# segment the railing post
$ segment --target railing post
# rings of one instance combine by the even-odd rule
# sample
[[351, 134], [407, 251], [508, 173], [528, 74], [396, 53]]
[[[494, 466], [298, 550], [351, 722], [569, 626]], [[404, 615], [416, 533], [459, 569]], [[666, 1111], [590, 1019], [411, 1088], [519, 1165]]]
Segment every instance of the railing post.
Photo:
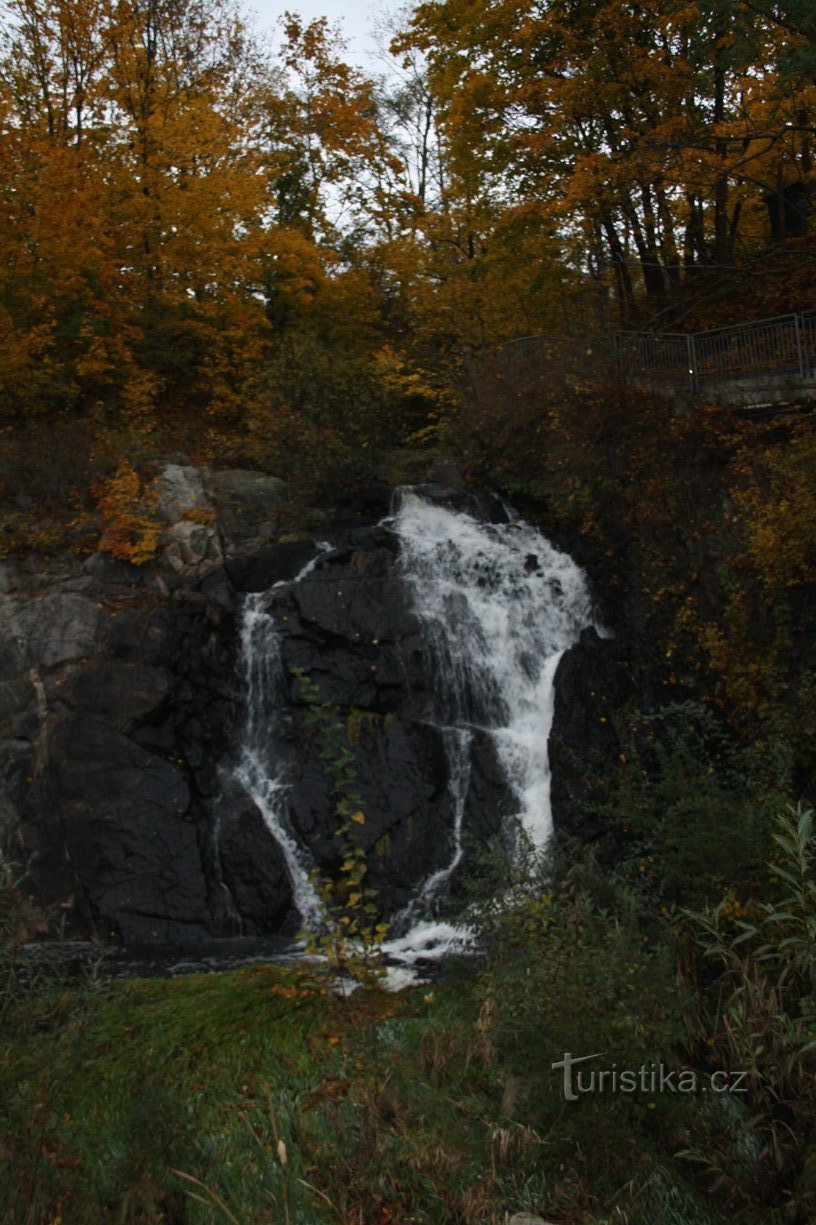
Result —
[[687, 349], [688, 369], [690, 380], [690, 385], [693, 392], [697, 392], [697, 374], [696, 359], [695, 338], [693, 334], [689, 334], [686, 338]]
[[797, 355], [800, 377], [804, 380], [807, 376], [807, 371], [805, 367], [804, 353], [803, 349], [800, 322], [800, 316], [797, 312], [794, 316]]

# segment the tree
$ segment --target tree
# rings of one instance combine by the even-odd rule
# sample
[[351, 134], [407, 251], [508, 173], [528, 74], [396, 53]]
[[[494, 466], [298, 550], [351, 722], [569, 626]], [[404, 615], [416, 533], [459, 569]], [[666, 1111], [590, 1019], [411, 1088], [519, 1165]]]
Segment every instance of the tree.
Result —
[[5, 345], [13, 370], [39, 365], [6, 394], [47, 407], [103, 404], [128, 409], [148, 407], [158, 395], [213, 405], [235, 405], [244, 366], [259, 355], [265, 323], [255, 292], [265, 193], [257, 136], [260, 65], [232, 0], [13, 0], [4, 33], [0, 77], [4, 106], [0, 182], [8, 217], [0, 234]]
[[421, 3], [398, 46], [420, 48], [429, 58], [432, 85], [442, 107], [442, 122], [453, 162], [462, 179], [480, 174], [510, 211], [520, 197], [554, 225], [574, 262], [594, 276], [611, 277], [621, 312], [628, 318], [635, 310], [639, 279], [651, 310], [663, 310], [700, 268], [729, 268], [740, 241], [755, 242], [765, 218], [761, 194], [774, 189], [779, 177], [799, 173], [801, 110], [811, 103], [774, 72], [789, 35], [779, 24], [719, 0], [683, 7], [666, 0], [555, 0], [532, 7], [504, 0], [485, 8], [473, 0]]

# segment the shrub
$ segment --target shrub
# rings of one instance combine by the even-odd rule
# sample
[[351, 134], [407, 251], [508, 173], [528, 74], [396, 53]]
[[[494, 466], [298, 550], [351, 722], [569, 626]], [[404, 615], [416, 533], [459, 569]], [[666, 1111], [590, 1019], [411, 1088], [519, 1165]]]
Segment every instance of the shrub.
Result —
[[693, 702], [669, 704], [652, 713], [632, 712], [617, 719], [621, 755], [615, 767], [603, 762], [593, 800], [585, 805], [587, 813], [604, 829], [603, 851], [622, 866], [631, 885], [658, 905], [700, 906], [721, 895], [727, 886], [754, 891], [768, 850], [773, 813], [788, 794], [790, 756], [784, 745], [772, 743], [744, 747], [729, 734], [711, 711]]
[[[777, 815], [773, 837], [775, 852], [768, 866], [773, 897], [736, 910], [729, 894], [714, 908], [689, 913], [695, 940], [705, 956], [716, 964], [716, 976], [702, 1002], [701, 1017], [710, 1058], [720, 1067], [745, 1072], [753, 1125], [761, 1137], [756, 1158], [769, 1184], [778, 1192], [792, 1186], [801, 1172], [811, 1180], [810, 1190], [802, 1190], [799, 1211], [811, 1214], [816, 1211], [816, 1192], [811, 1171], [803, 1169], [816, 1118], [812, 1092], [816, 1055], [816, 837], [813, 809], [800, 804], [782, 809]], [[730, 1173], [722, 1168], [722, 1151], [695, 1155], [722, 1178]]]
[[155, 516], [155, 498], [151, 490], [144, 485], [135, 469], [126, 461], [121, 461], [114, 476], [98, 483], [93, 489], [103, 521], [103, 532], [99, 547], [117, 557], [138, 566], [154, 558], [161, 527]]
[[290, 475], [294, 492], [306, 501], [356, 491], [371, 477], [379, 448], [402, 440], [399, 394], [395, 393], [378, 365], [365, 355], [340, 346], [329, 347], [315, 334], [304, 332], [282, 336], [275, 355], [258, 382], [254, 404], [248, 415], [253, 456], [265, 469]]
[[349, 746], [349, 731], [332, 705], [320, 701], [318, 688], [301, 669], [293, 669], [298, 698], [307, 705], [306, 723], [312, 729], [321, 748], [321, 759], [331, 780], [337, 822], [335, 839], [339, 846], [340, 864], [336, 878], [314, 872], [313, 879], [321, 905], [320, 926], [305, 933], [307, 953], [324, 958], [332, 971], [361, 985], [375, 984], [383, 973], [381, 950], [388, 926], [380, 920], [374, 892], [366, 883], [367, 856], [358, 836], [365, 824], [354, 764], [354, 755]]

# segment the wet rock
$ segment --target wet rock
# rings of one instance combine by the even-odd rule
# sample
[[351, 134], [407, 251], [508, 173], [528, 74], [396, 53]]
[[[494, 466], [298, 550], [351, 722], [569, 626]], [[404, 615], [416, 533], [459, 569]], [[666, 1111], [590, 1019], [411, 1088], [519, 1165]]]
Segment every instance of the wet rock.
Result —
[[225, 886], [239, 915], [243, 935], [278, 933], [286, 927], [297, 928], [297, 918], [292, 911], [292, 892], [283, 854], [255, 805], [236, 783], [227, 786], [221, 805], [217, 854]]
[[369, 550], [361, 547], [350, 555], [345, 565], [334, 560], [325, 571], [317, 568], [304, 578], [298, 586], [295, 596], [301, 618], [332, 636], [357, 644], [377, 644], [383, 639], [398, 641], [406, 622], [410, 596], [394, 575], [394, 556], [390, 551], [379, 547]]
[[474, 845], [483, 846], [502, 832], [506, 821], [518, 809], [499, 761], [493, 737], [489, 733], [474, 729], [470, 749], [470, 781], [465, 804], [465, 822], [466, 836]]
[[292, 581], [317, 553], [319, 548], [311, 538], [300, 538], [271, 545], [247, 556], [232, 558], [225, 563], [225, 570], [235, 589], [240, 592], [248, 593], [265, 591], [278, 582]]
[[[354, 833], [368, 854], [367, 884], [377, 890], [377, 904], [387, 915], [406, 904], [414, 888], [430, 874], [447, 865], [453, 854], [453, 805], [449, 790], [448, 764], [441, 731], [427, 724], [411, 723], [369, 711], [353, 710], [345, 718], [345, 732], [354, 756], [353, 772], [360, 792], [360, 809], [366, 821]], [[291, 809], [293, 824], [318, 861], [329, 871], [336, 870], [342, 847], [335, 837], [338, 822], [330, 770], [321, 756], [321, 747], [295, 725], [290, 745]]]

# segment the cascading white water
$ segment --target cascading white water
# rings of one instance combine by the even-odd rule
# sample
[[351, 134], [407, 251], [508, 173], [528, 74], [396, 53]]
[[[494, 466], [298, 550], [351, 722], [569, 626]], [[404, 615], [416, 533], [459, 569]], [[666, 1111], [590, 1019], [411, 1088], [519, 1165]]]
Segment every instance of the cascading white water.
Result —
[[446, 923], [427, 918], [436, 900], [441, 896], [463, 857], [462, 827], [471, 771], [470, 764], [471, 732], [461, 728], [444, 728], [443, 735], [450, 774], [449, 788], [454, 810], [453, 850], [450, 862], [443, 868], [436, 871], [426, 880], [417, 894], [391, 921], [391, 930], [399, 934], [391, 938], [384, 947], [389, 956], [408, 964], [420, 960], [432, 959], [447, 951], [465, 948], [471, 943], [471, 935], [466, 930]]
[[486, 728], [492, 735], [501, 764], [518, 803], [518, 818], [535, 848], [543, 848], [552, 831], [548, 740], [553, 718], [555, 673], [561, 656], [592, 621], [590, 597], [584, 573], [569, 556], [554, 548], [535, 528], [520, 520], [497, 524], [479, 522], [468, 514], [441, 506], [406, 489], [392, 522], [401, 542], [401, 569], [413, 597], [414, 609], [424, 627], [437, 679], [438, 719], [449, 726]]
[[[470, 780], [473, 731], [481, 728], [493, 737], [499, 761], [516, 798], [519, 821], [535, 847], [544, 847], [552, 828], [548, 742], [554, 707], [554, 679], [560, 657], [591, 621], [589, 592], [583, 572], [568, 556], [555, 549], [534, 528], [520, 520], [497, 524], [485, 523], [404, 490], [396, 513], [386, 521], [400, 541], [400, 571], [411, 594], [414, 611], [424, 628], [429, 659], [435, 671], [437, 701], [432, 717], [442, 732], [446, 748], [453, 815], [451, 858], [445, 867], [432, 874], [391, 925], [397, 935], [383, 946], [388, 957], [405, 966], [438, 957], [447, 950], [468, 948], [471, 932], [432, 917], [433, 908], [464, 856], [462, 830]], [[241, 657], [246, 698], [246, 718], [236, 775], [258, 808], [284, 855], [296, 905], [305, 927], [319, 925], [321, 906], [310, 879], [311, 857], [295, 838], [288, 817], [288, 786], [273, 752], [274, 730], [284, 695], [280, 635], [268, 606], [268, 592], [245, 597], [241, 629]], [[303, 579], [330, 547], [326, 545], [293, 581]], [[410, 970], [391, 976], [395, 985], [410, 980]]]
[[292, 833], [287, 814], [287, 787], [272, 749], [274, 726], [281, 707], [284, 683], [280, 652], [280, 637], [273, 617], [264, 607], [270, 597], [265, 593], [247, 595], [243, 607], [240, 641], [246, 708], [240, 758], [235, 775], [255, 803], [265, 823], [281, 849], [292, 888], [293, 901], [305, 925], [317, 921], [320, 913], [320, 903], [310, 879], [311, 861]]

